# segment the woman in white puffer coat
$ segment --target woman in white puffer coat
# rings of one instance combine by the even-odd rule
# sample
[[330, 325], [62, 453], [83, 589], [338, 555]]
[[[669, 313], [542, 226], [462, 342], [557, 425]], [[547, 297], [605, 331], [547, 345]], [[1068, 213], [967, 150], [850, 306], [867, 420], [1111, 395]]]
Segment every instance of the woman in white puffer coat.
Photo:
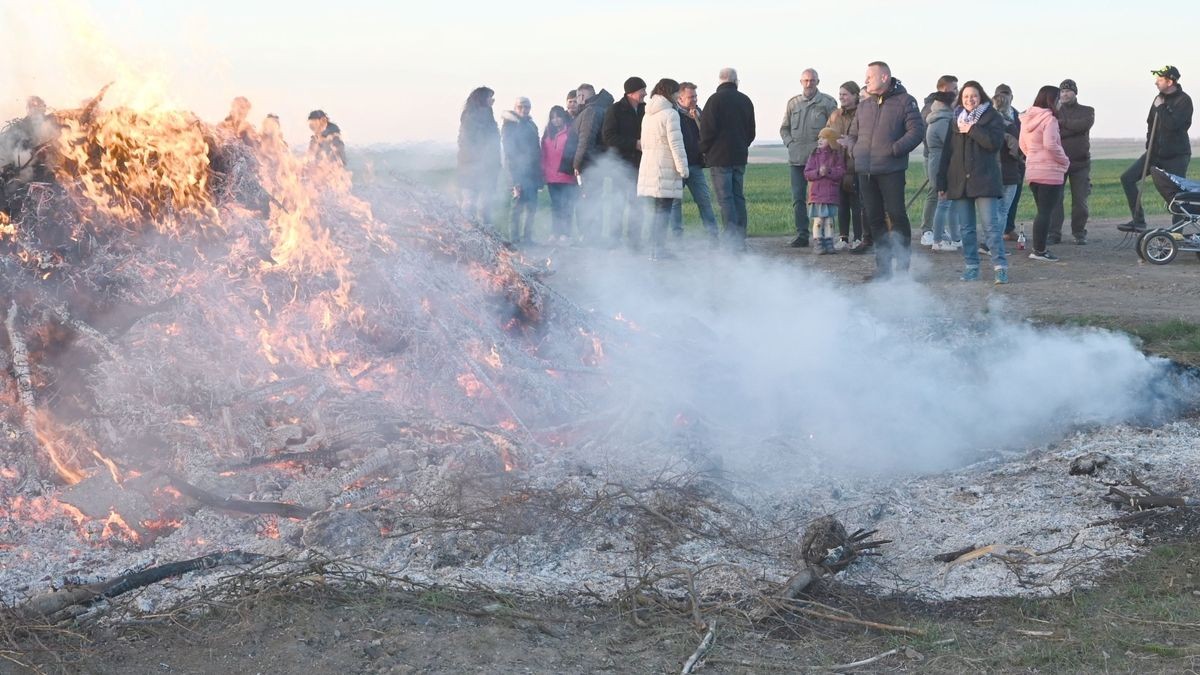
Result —
[[675, 98], [679, 91], [679, 84], [675, 80], [662, 79], [655, 86], [646, 107], [641, 130], [641, 147], [642, 153], [638, 177], [637, 192], [638, 196], [654, 198], [654, 206], [650, 259], [655, 260], [675, 257], [665, 249], [671, 207], [674, 201], [683, 197], [683, 182], [690, 174], [681, 130], [679, 112], [675, 104]]

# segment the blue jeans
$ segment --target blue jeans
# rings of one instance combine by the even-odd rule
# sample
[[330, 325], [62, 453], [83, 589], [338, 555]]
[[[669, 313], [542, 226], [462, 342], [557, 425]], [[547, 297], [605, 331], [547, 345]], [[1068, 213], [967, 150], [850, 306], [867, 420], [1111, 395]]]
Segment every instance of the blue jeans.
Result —
[[964, 261], [967, 268], [980, 268], [980, 258], [976, 230], [978, 213], [978, 223], [986, 234], [987, 244], [991, 252], [993, 267], [998, 268], [1007, 268], [1008, 264], [1003, 237], [1006, 221], [999, 220], [998, 203], [1001, 198], [995, 197], [981, 197], [952, 200], [953, 216], [961, 226]]
[[1006, 225], [1005, 232], [1011, 231], [1006, 227], [1009, 220], [1010, 209], [1014, 208], [1014, 203], [1019, 184], [1003, 185], [1004, 194], [1000, 199], [998, 205], [998, 219]]
[[[932, 215], [932, 229], [935, 241], [961, 241], [960, 221], [953, 216], [952, 200], [946, 199], [938, 199]], [[932, 190], [936, 200], [937, 191]]]
[[804, 240], [808, 240], [807, 191], [807, 182], [804, 172], [805, 166], [790, 165], [790, 171], [792, 202], [795, 227], [798, 237]]
[[736, 248], [744, 246], [748, 221], [744, 190], [745, 165], [725, 167], [711, 167], [710, 172], [713, 183], [713, 188], [721, 213], [724, 235], [727, 241]]
[[[689, 176], [684, 182], [684, 186], [689, 190], [698, 209], [700, 217], [708, 235], [715, 238], [718, 234], [716, 218], [712, 203], [707, 181], [704, 175], [703, 167], [699, 165], [690, 165], [689, 170]], [[683, 228], [682, 219], [682, 200], [675, 200], [671, 212], [672, 229], [677, 233], [682, 233]]]

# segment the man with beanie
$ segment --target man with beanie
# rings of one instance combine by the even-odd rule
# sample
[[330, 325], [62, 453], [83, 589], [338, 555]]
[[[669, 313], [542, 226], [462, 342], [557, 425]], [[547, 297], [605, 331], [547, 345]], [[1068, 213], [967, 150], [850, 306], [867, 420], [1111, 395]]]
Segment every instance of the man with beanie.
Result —
[[[1185, 176], [1191, 157], [1190, 140], [1188, 134], [1192, 119], [1193, 105], [1191, 100], [1178, 83], [1180, 72], [1175, 66], [1166, 66], [1151, 73], [1157, 77], [1155, 83], [1159, 93], [1154, 100], [1147, 119], [1147, 136], [1146, 151], [1120, 177], [1132, 218], [1130, 222], [1118, 226], [1119, 230], [1126, 232], [1140, 232], [1146, 230], [1146, 225], [1142, 201], [1139, 197], [1139, 183], [1150, 172], [1146, 169], [1156, 167], [1174, 175]], [[1169, 199], [1168, 194], [1163, 194], [1164, 199]]]
[[904, 191], [909, 155], [923, 140], [926, 128], [915, 99], [891, 73], [890, 68], [885, 62], [876, 61], [868, 64], [866, 72], [866, 98], [859, 106], [848, 135], [854, 159], [864, 211], [864, 219], [871, 230], [874, 242], [876, 270], [871, 280], [889, 280], [894, 275], [907, 276], [911, 255], [911, 225], [907, 214]]
[[[1060, 85], [1060, 105], [1058, 116], [1062, 146], [1069, 160], [1069, 167], [1065, 177], [1069, 184], [1072, 199], [1071, 222], [1071, 232], [1076, 245], [1086, 244], [1086, 224], [1089, 216], [1088, 201], [1091, 189], [1090, 172], [1090, 133], [1095, 117], [1094, 108], [1079, 104], [1077, 100], [1078, 88], [1074, 80], [1065, 78]], [[1049, 244], [1060, 244], [1065, 216], [1064, 202], [1065, 192], [1051, 212], [1047, 240]]]
[[[625, 227], [628, 246], [634, 251], [640, 250], [643, 202], [637, 195], [637, 178], [641, 157], [641, 126], [645, 111], [646, 83], [639, 77], [633, 76], [624, 81], [624, 97], [610, 107], [605, 116], [602, 133], [604, 143], [620, 161], [614, 177], [614, 191], [625, 199]], [[619, 245], [622, 237], [622, 222], [618, 216], [610, 233], [610, 244], [614, 247]]]
[[922, 233], [920, 242], [922, 246], [932, 246], [936, 243], [934, 233], [934, 219], [940, 205], [942, 212], [939, 217], [949, 218], [950, 206], [947, 200], [939, 200], [935, 186], [937, 168], [940, 164], [940, 150], [949, 128], [949, 120], [952, 115], [958, 90], [958, 77], [951, 75], [943, 75], [937, 80], [936, 90], [925, 98], [922, 110], [922, 116], [927, 126], [923, 154], [929, 187], [922, 213]]
[[781, 137], [787, 150], [790, 168], [794, 223], [797, 235], [791, 243], [791, 247], [807, 247], [809, 243], [807, 207], [807, 183], [804, 172], [806, 162], [817, 146], [817, 140], [820, 130], [825, 127], [831, 114], [837, 107], [837, 103], [830, 95], [818, 91], [819, 78], [816, 70], [809, 68], [802, 72], [800, 81], [803, 91], [788, 101], [780, 130]]
[[725, 67], [719, 73], [720, 84], [707, 101], [700, 122], [700, 150], [710, 170], [714, 191], [721, 213], [725, 239], [735, 252], [745, 251], [748, 217], [744, 194], [744, 179], [749, 147], [756, 135], [754, 108], [750, 99], [738, 90], [738, 75], [736, 69]]

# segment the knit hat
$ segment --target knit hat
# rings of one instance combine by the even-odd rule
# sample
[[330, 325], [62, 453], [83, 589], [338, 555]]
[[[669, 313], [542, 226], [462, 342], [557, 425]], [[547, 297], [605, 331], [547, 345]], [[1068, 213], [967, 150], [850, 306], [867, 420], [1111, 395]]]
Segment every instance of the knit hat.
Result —
[[640, 77], [632, 76], [625, 81], [623, 86], [624, 94], [629, 94], [647, 88], [646, 82]]
[[1064, 79], [1060, 85], [1060, 90], [1069, 90], [1077, 94], [1078, 94], [1078, 89], [1077, 85], [1075, 81], [1071, 79]]
[[831, 144], [835, 143], [838, 140], [839, 136], [838, 132], [834, 129], [830, 127], [823, 127], [818, 134], [818, 138], [827, 140]]
[[1181, 75], [1179, 71], [1175, 66], [1167, 65], [1162, 68], [1151, 71], [1152, 74], [1158, 77], [1163, 77], [1177, 82], [1180, 79]]
[[845, 89], [852, 94], [856, 96], [860, 93], [860, 88], [858, 84], [852, 80], [842, 83], [840, 86], [841, 89]]
[[1010, 86], [1002, 83], [996, 87], [993, 96], [1004, 94], [1011, 97], [1014, 94]]

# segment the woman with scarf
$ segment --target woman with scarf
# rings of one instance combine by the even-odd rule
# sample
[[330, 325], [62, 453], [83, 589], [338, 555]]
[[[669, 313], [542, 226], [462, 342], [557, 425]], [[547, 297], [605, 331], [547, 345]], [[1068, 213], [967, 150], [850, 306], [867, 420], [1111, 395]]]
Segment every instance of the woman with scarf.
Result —
[[1060, 92], [1058, 87], [1047, 85], [1040, 88], [1031, 108], [1021, 114], [1020, 148], [1026, 155], [1026, 181], [1034, 198], [1037, 209], [1033, 225], [1033, 250], [1029, 257], [1035, 260], [1056, 262], [1060, 259], [1046, 248], [1049, 219], [1054, 208], [1062, 198], [1065, 173], [1069, 167], [1069, 160], [1062, 147], [1057, 114]]
[[961, 225], [962, 247], [965, 265], [962, 281], [979, 280], [980, 254], [976, 239], [977, 217], [991, 248], [995, 284], [1008, 284], [1008, 267], [1003, 238], [1004, 223], [998, 220], [998, 202], [1003, 193], [999, 152], [1004, 146], [1004, 124], [981, 85], [975, 81], [968, 81], [960, 88], [951, 122], [943, 144], [936, 184], [939, 200], [951, 200], [951, 216]]
[[[841, 153], [846, 172], [840, 181], [840, 205], [838, 211], [839, 239], [835, 246], [835, 250], [843, 250], [851, 247], [850, 235], [853, 230], [853, 243], [859, 246], [864, 239], [862, 206], [858, 194], [853, 158], [847, 147], [849, 143], [847, 136], [859, 104], [860, 86], [853, 81], [847, 81], [840, 86], [838, 94], [839, 107], [830, 115], [826, 126], [837, 132], [837, 140], [831, 146]], [[870, 236], [868, 232], [865, 236], [869, 243]]]

